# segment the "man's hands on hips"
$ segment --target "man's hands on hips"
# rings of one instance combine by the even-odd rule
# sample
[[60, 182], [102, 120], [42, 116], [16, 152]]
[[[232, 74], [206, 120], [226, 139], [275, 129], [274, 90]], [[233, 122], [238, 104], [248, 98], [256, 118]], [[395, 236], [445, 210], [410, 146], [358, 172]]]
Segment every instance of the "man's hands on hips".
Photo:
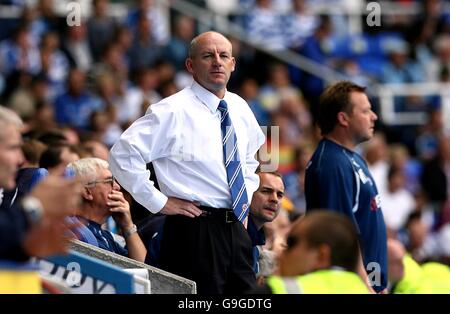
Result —
[[184, 215], [193, 218], [200, 216], [202, 212], [193, 202], [187, 201], [180, 199], [172, 197], [169, 197], [168, 200], [165, 205], [161, 210], [160, 213], [167, 215]]

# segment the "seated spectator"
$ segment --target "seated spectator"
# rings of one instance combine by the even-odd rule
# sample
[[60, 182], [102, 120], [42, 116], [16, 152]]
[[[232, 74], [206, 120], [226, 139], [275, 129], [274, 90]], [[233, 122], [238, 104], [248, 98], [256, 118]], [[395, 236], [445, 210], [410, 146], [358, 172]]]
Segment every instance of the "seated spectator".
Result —
[[20, 24], [15, 31], [11, 38], [0, 42], [0, 72], [7, 76], [14, 72], [15, 70], [24, 71], [28, 73], [35, 74], [39, 73], [41, 67], [38, 49], [31, 43], [29, 39], [30, 31], [28, 26], [24, 24]]
[[368, 293], [368, 289], [360, 277], [356, 273], [360, 254], [357, 233], [352, 223], [344, 215], [328, 211], [314, 211], [295, 223], [288, 235], [287, 248], [279, 258], [279, 276], [269, 276], [266, 286], [255, 289], [257, 293], [282, 294], [316, 293]]
[[109, 150], [106, 145], [99, 141], [95, 140], [88, 140], [81, 143], [81, 147], [89, 152], [92, 156], [93, 157], [99, 158], [107, 161], [108, 159], [109, 154]]
[[[119, 186], [108, 168], [109, 166], [106, 161], [96, 158], [84, 158], [69, 164], [68, 167], [75, 175], [81, 179], [84, 184], [84, 189], [82, 193], [82, 204], [77, 214], [77, 218], [87, 226], [93, 234], [98, 242], [98, 247], [139, 261], [143, 263], [146, 255], [146, 249], [137, 232], [137, 227], [133, 223], [131, 219], [130, 208], [121, 191]], [[112, 216], [119, 227], [127, 245], [123, 248], [111, 232], [103, 229], [102, 225], [106, 223], [108, 218]]]
[[43, 152], [46, 150], [47, 146], [43, 143], [35, 139], [24, 140], [22, 147], [21, 148], [25, 159], [23, 165], [22, 163], [22, 168], [38, 167], [39, 163], [39, 160]]
[[110, 5], [110, 0], [92, 0], [92, 14], [87, 22], [87, 34], [90, 48], [94, 59], [98, 60], [108, 43], [112, 39], [117, 28], [118, 24], [115, 18], [109, 15]]
[[79, 159], [79, 156], [72, 146], [65, 144], [48, 147], [42, 154], [39, 163], [39, 167], [47, 169], [50, 174], [58, 176], [62, 176], [66, 167], [69, 163]]
[[299, 48], [303, 43], [305, 39], [313, 34], [314, 30], [317, 26], [318, 22], [317, 16], [312, 13], [305, 0], [292, 0], [292, 6], [293, 6], [292, 10], [287, 13], [284, 20], [285, 24], [285, 31], [287, 38], [287, 46], [294, 49]]
[[140, 16], [145, 16], [148, 20], [150, 24], [151, 30], [151, 35], [157, 43], [162, 45], [167, 43], [170, 36], [168, 22], [163, 13], [160, 7], [156, 1], [152, 0], [136, 0], [135, 9], [131, 10], [128, 15], [125, 22], [126, 26], [135, 33], [138, 26]]
[[72, 213], [79, 201], [80, 197], [81, 186], [77, 181], [51, 177], [47, 178], [38, 184], [28, 196], [16, 200], [13, 204], [2, 199], [3, 190], [13, 190], [16, 184], [15, 177], [19, 166], [23, 161], [23, 155], [21, 149], [21, 136], [19, 131], [22, 126], [22, 122], [15, 112], [0, 106], [0, 260], [20, 262], [26, 262], [30, 256], [42, 257], [67, 252], [67, 243], [68, 239], [65, 233], [68, 229], [62, 222], [62, 217]]
[[24, 159], [20, 169], [18, 169], [16, 177], [16, 188], [8, 191], [4, 191], [3, 201], [10, 204], [14, 203], [16, 199], [20, 199], [27, 194], [29, 194], [34, 187], [38, 183], [48, 175], [48, 171], [43, 168], [38, 168], [39, 157], [46, 148], [46, 145], [36, 140], [26, 140], [21, 147]]
[[[280, 174], [276, 172], [261, 172], [258, 173], [260, 180], [259, 188], [254, 192], [250, 208], [250, 215], [248, 223], [247, 230], [252, 241], [254, 262], [253, 260], [253, 267], [256, 274], [258, 274], [260, 270], [259, 264], [262, 248], [261, 246], [265, 244], [265, 235], [263, 225], [267, 222], [271, 222], [276, 218], [280, 211], [281, 202], [284, 196], [285, 190], [282, 178]], [[258, 282], [262, 283], [262, 278], [259, 278]]]
[[152, 25], [145, 14], [139, 14], [137, 22], [137, 27], [130, 49], [129, 53], [130, 57], [130, 67], [131, 71], [135, 71], [142, 68], [154, 66], [157, 60], [162, 57], [163, 51], [163, 46], [160, 45], [153, 36], [152, 31]]
[[64, 93], [57, 97], [54, 104], [56, 121], [62, 125], [67, 125], [75, 127], [79, 129], [87, 129], [89, 122], [89, 118], [93, 112], [102, 110], [104, 109], [104, 105], [98, 97], [92, 95], [88, 90], [86, 86], [86, 77], [84, 73], [77, 69], [72, 69], [69, 73], [68, 78], [67, 89]]
[[174, 65], [177, 71], [185, 71], [185, 58], [188, 53], [189, 48], [191, 39], [195, 36], [195, 20], [187, 16], [183, 15], [178, 15], [174, 20], [174, 26], [173, 35], [164, 49], [164, 54], [169, 61]]
[[267, 49], [276, 51], [285, 49], [286, 46], [285, 39], [281, 30], [282, 28], [282, 17], [279, 13], [274, 11], [272, 7], [272, 0], [255, 0], [255, 6], [246, 12], [244, 19], [244, 27], [249, 37], [253, 41], [258, 44], [262, 45]]
[[437, 154], [431, 159], [424, 163], [423, 169], [420, 180], [424, 191], [429, 201], [437, 212], [441, 211], [443, 206], [449, 197], [448, 192], [448, 183], [449, 179], [448, 174], [448, 170], [450, 166], [450, 137], [446, 136], [440, 136], [438, 139], [438, 143]]
[[390, 233], [394, 234], [404, 226], [410, 214], [414, 211], [416, 206], [414, 198], [411, 192], [407, 191], [405, 185], [405, 177], [402, 169], [394, 166], [391, 166], [388, 172], [388, 181], [387, 190], [380, 190], [380, 196], [383, 201], [383, 214], [388, 231], [388, 235]]
[[87, 34], [87, 23], [83, 19], [80, 25], [75, 25], [71, 26], [67, 25], [65, 29], [66, 32], [63, 37], [62, 48], [63, 51], [66, 55], [70, 64], [71, 68], [75, 68], [79, 70], [84, 72], [89, 70], [92, 65], [94, 60], [91, 51]]

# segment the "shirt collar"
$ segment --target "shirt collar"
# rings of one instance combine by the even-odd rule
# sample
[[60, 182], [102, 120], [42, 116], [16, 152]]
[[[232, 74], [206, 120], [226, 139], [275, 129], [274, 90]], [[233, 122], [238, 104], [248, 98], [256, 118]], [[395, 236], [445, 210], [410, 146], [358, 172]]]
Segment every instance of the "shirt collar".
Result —
[[88, 225], [86, 226], [91, 227], [97, 230], [102, 231], [102, 228], [100, 224], [91, 220], [86, 220], [88, 221]]
[[259, 230], [258, 230], [255, 224], [251, 215], [249, 215], [247, 230], [253, 246], [260, 245], [264, 245], [266, 242], [264, 230], [264, 227]]
[[[214, 113], [217, 111], [218, 106], [221, 99], [206, 89], [194, 80], [192, 84], [191, 88], [198, 99], [205, 105], [206, 105], [211, 112]], [[225, 91], [225, 95], [223, 99], [226, 100], [228, 92], [229, 91]]]

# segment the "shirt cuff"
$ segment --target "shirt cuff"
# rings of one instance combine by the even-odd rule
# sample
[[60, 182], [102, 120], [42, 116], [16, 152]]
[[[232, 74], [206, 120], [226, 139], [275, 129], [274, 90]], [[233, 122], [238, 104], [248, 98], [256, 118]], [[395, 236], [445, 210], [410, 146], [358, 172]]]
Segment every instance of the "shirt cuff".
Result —
[[150, 200], [149, 199], [150, 208], [148, 208], [153, 214], [157, 213], [164, 207], [168, 200], [168, 197], [158, 191], [158, 192], [154, 194]]

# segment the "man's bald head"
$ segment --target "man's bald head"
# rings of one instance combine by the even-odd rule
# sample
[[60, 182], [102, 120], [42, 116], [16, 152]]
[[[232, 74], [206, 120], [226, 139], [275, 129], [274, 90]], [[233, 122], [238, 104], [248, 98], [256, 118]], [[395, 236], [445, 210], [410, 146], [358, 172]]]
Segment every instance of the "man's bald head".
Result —
[[[190, 44], [189, 51], [189, 58], [193, 58], [197, 55], [199, 43], [208, 41], [209, 40], [215, 39], [219, 38], [228, 42], [231, 50], [232, 45], [230, 41], [223, 35], [217, 32], [213, 31], [209, 31], [201, 34], [193, 38]], [[232, 52], [232, 50], [229, 51]]]

